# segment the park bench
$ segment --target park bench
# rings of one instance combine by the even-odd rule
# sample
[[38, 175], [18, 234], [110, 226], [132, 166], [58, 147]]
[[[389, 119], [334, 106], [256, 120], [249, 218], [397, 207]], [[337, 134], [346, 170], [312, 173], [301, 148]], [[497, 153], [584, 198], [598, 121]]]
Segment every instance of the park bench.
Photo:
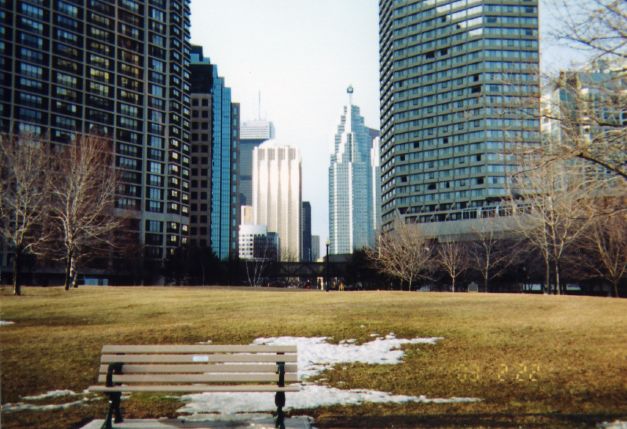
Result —
[[298, 381], [297, 372], [297, 346], [237, 345], [104, 345], [102, 351], [98, 380], [102, 385], [89, 386], [89, 391], [103, 393], [109, 395], [109, 408], [102, 428], [112, 429], [112, 418], [116, 424], [123, 421], [120, 405], [122, 393], [133, 392], [166, 392], [189, 393], [212, 392], [274, 392], [277, 409], [276, 418], [276, 427], [284, 429], [284, 418], [285, 392], [298, 391], [298, 385], [286, 386], [286, 383], [294, 383]]

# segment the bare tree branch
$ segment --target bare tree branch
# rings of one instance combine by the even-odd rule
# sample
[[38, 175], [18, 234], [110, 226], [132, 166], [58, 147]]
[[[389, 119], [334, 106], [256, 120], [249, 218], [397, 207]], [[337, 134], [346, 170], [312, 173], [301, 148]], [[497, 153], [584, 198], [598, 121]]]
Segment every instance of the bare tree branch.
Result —
[[48, 199], [48, 184], [46, 180], [49, 158], [49, 147], [47, 143], [33, 136], [23, 135], [18, 137], [5, 135], [0, 135], [0, 239], [4, 240], [14, 251], [13, 270], [14, 295], [21, 295], [21, 265], [22, 257], [27, 254], [40, 254], [42, 245], [47, 239], [44, 226], [46, 220]]

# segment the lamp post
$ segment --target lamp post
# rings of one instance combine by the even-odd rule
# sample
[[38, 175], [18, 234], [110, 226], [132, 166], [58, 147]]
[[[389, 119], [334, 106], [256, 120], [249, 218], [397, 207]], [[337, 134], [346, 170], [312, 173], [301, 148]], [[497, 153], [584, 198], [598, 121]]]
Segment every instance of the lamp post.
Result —
[[325, 245], [326, 243], [325, 274], [325, 282], [324, 289], [327, 293], [329, 290], [329, 249], [330, 243], [328, 239], [327, 239]]

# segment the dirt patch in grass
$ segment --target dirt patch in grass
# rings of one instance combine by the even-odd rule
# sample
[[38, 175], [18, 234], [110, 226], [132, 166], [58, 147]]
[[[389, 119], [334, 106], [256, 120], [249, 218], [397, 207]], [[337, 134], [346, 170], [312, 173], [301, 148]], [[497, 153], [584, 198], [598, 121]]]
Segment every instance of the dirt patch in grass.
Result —
[[[100, 351], [103, 344], [187, 344], [211, 340], [215, 344], [246, 344], [258, 337], [281, 336], [328, 336], [335, 342], [347, 339], [369, 342], [373, 333], [384, 335], [393, 331], [398, 338], [445, 337], [435, 345], [406, 345], [403, 364], [391, 366], [358, 364], [337, 366], [321, 375], [333, 387], [374, 389], [397, 394], [447, 398], [452, 396], [482, 398], [483, 402], [467, 404], [369, 404], [347, 407], [329, 407], [303, 412], [315, 417], [317, 427], [408, 427], [563, 428], [594, 427], [595, 423], [627, 418], [627, 301], [604, 298], [467, 294], [431, 294], [399, 292], [326, 293], [195, 288], [82, 288], [66, 292], [59, 288], [25, 288], [23, 297], [12, 297], [9, 289], [0, 289], [0, 319], [17, 322], [0, 328], [0, 358], [3, 403], [20, 401], [21, 397], [65, 388], [78, 392], [95, 383]], [[2, 422], [4, 428], [76, 428], [87, 421], [105, 416], [105, 399], [60, 411], [3, 413]], [[137, 395], [124, 402], [125, 415], [135, 418], [173, 416], [182, 403], [162, 395]]]

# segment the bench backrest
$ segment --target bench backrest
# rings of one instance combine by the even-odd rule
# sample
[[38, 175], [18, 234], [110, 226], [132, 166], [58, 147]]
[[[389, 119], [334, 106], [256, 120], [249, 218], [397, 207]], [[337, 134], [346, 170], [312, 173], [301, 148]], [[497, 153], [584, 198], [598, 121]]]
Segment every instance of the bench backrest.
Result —
[[249, 384], [275, 386], [298, 381], [297, 372], [297, 346], [231, 345], [104, 345], [102, 351], [98, 381], [110, 386], [118, 384], [131, 385], [158, 385], [215, 384], [244, 385]]

